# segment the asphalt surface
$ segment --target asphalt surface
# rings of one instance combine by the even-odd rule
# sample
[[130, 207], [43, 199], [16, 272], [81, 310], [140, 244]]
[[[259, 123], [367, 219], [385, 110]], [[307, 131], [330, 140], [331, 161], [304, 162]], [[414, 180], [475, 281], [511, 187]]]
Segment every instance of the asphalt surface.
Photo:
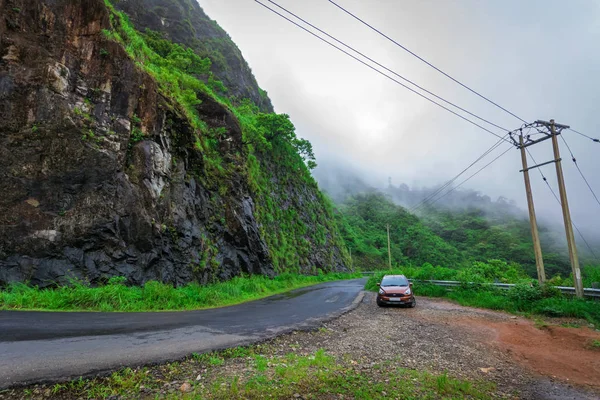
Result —
[[136, 366], [180, 359], [195, 352], [200, 353], [262, 341], [291, 330], [314, 327], [321, 322], [338, 316], [357, 305], [366, 279], [332, 282], [296, 290], [256, 301], [223, 308], [193, 311], [149, 313], [73, 313], [0, 311], [0, 389], [13, 386], [58, 381], [97, 374], [128, 366]]

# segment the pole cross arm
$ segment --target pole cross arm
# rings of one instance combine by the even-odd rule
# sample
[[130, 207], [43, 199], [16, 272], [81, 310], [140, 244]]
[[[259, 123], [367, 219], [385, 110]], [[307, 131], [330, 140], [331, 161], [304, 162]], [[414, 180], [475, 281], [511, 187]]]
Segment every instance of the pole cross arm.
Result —
[[524, 172], [537, 168], [553, 163], [559, 162], [562, 161], [562, 157], [558, 159], [552, 160], [544, 163], [529, 167], [520, 171], [520, 172]]
[[553, 121], [549, 121], [551, 122], [540, 120], [536, 120], [535, 123], [540, 125], [547, 126], [547, 127], [553, 124], [556, 128], [563, 129], [569, 129], [570, 127], [571, 126], [556, 123]]
[[[521, 146], [524, 148], [526, 148], [535, 144], [551, 139], [552, 136], [548, 134], [548, 135], [540, 139], [533, 141], [531, 141]], [[558, 132], [555, 134], [559, 135], [562, 133]], [[519, 148], [521, 148], [520, 145]]]

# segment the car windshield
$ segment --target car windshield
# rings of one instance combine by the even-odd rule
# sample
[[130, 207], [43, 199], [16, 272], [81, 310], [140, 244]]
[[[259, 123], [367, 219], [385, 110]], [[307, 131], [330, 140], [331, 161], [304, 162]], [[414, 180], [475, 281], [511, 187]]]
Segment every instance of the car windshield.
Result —
[[409, 286], [409, 284], [408, 280], [404, 277], [384, 277], [381, 283], [381, 286]]

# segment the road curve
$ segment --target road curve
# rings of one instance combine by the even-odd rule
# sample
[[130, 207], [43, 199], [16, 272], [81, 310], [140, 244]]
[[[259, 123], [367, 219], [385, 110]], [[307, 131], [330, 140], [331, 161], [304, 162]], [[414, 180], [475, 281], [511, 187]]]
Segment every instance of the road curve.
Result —
[[365, 283], [365, 279], [320, 284], [255, 301], [234, 306], [207, 310], [151, 313], [73, 313], [0, 311], [0, 389], [18, 385], [66, 380], [100, 373], [128, 366], [136, 366], [179, 359], [195, 352], [199, 353], [261, 341], [291, 330], [317, 326], [321, 321], [333, 318], [352, 308]]

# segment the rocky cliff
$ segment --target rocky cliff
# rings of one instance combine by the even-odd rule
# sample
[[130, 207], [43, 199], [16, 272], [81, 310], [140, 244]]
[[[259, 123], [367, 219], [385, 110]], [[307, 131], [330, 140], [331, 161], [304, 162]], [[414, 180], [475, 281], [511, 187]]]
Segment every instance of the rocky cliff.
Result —
[[225, 34], [192, 0], [123, 0], [116, 4], [133, 15], [131, 19], [104, 0], [0, 0], [0, 213], [0, 284], [24, 280], [40, 286], [64, 283], [73, 278], [99, 283], [113, 276], [125, 276], [132, 285], [154, 280], [179, 284], [226, 279], [244, 273], [272, 275], [283, 271], [310, 272], [345, 269], [347, 256], [329, 208], [296, 148], [296, 136], [268, 135], [262, 123], [272, 110], [269, 99], [259, 88], [240, 52]]

